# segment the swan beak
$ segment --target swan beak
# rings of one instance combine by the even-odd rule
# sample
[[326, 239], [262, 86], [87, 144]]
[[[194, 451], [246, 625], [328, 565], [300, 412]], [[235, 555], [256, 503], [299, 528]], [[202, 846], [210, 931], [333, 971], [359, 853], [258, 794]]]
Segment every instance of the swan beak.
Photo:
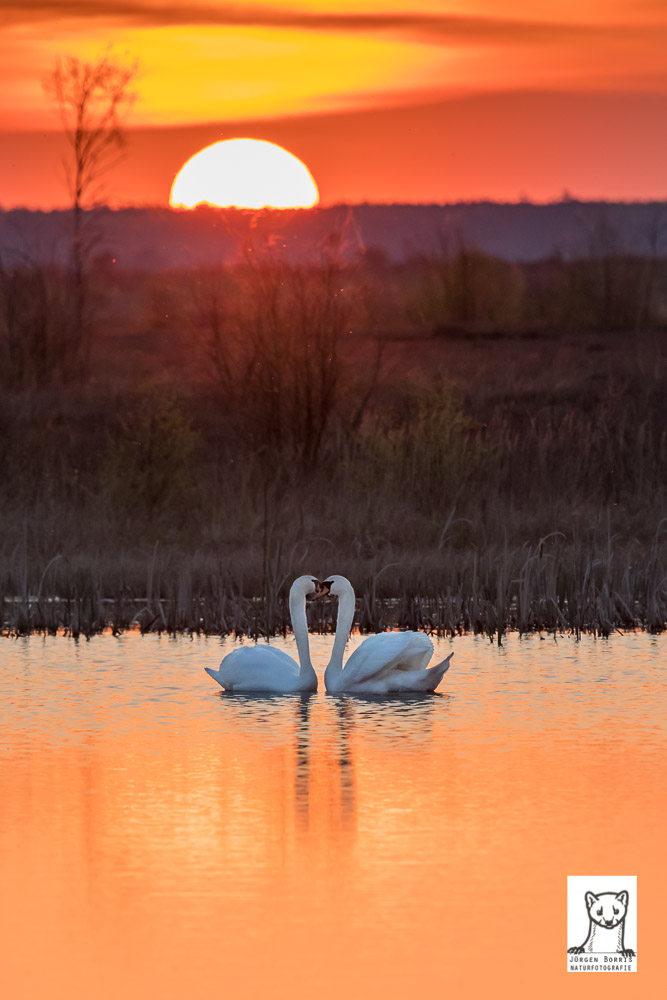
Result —
[[315, 587], [316, 591], [313, 599], [318, 599], [329, 595], [330, 590], [332, 583], [331, 581], [322, 582], [318, 580], [313, 580]]

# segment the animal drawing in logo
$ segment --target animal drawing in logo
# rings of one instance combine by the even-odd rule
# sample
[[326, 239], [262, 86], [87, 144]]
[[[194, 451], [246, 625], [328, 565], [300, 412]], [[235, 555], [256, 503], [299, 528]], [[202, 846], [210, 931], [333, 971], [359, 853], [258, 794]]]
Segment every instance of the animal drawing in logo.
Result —
[[629, 896], [626, 890], [617, 893], [607, 892], [597, 894], [585, 892], [585, 900], [589, 918], [589, 929], [587, 938], [582, 944], [568, 949], [569, 954], [600, 952], [608, 954], [619, 953], [629, 959], [635, 958], [635, 953], [631, 948], [626, 948], [624, 943], [625, 921], [628, 905]]

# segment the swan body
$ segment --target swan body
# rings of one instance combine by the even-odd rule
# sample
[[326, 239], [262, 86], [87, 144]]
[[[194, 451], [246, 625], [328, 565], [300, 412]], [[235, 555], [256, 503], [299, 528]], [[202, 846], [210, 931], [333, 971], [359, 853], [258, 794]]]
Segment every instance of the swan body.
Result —
[[281, 693], [317, 691], [317, 676], [310, 660], [307, 620], [305, 608], [307, 595], [316, 593], [317, 580], [310, 576], [303, 576], [295, 580], [291, 588], [289, 600], [290, 612], [299, 658], [298, 663], [285, 652], [268, 645], [242, 647], [230, 653], [221, 660], [219, 669], [205, 668], [206, 672], [227, 691]]
[[350, 656], [343, 667], [343, 654], [354, 616], [354, 589], [345, 577], [333, 576], [320, 586], [339, 598], [339, 610], [333, 652], [324, 675], [326, 690], [331, 693], [368, 693], [372, 694], [433, 692], [448, 669], [453, 653], [429, 669], [428, 664], [434, 652], [433, 642], [425, 633], [410, 631], [381, 633], [367, 638]]

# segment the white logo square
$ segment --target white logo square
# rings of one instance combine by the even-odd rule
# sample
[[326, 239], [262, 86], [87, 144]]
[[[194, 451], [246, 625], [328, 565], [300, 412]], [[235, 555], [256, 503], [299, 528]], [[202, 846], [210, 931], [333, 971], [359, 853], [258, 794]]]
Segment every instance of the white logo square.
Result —
[[568, 876], [567, 907], [567, 924], [568, 972], [637, 972], [637, 876], [591, 876]]

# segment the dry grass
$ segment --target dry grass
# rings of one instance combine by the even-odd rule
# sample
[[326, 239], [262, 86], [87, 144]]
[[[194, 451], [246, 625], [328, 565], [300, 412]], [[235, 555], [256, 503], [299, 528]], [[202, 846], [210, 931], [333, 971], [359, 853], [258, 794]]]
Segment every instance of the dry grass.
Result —
[[[131, 275], [97, 291], [107, 296], [107, 318], [94, 340], [94, 365], [89, 383], [21, 381], [7, 388], [0, 404], [0, 591], [3, 632], [16, 635], [38, 630], [88, 636], [107, 627], [265, 636], [288, 629], [286, 595], [292, 578], [301, 572], [348, 575], [359, 594], [357, 624], [364, 631], [400, 626], [452, 634], [469, 629], [500, 639], [507, 629], [611, 632], [616, 628], [664, 629], [667, 618], [667, 336], [658, 329], [620, 332], [524, 327], [500, 328], [502, 299], [492, 326], [478, 317], [500, 271], [477, 262], [476, 281], [488, 271], [486, 297], [457, 304], [477, 318], [461, 326], [431, 324], [423, 299], [433, 277], [430, 264], [392, 272], [388, 296], [384, 270], [341, 270], [326, 260], [320, 270], [177, 275], [146, 279]], [[332, 608], [317, 604], [313, 627], [331, 629]], [[425, 302], [433, 316], [446, 305], [433, 297]], [[271, 356], [270, 368], [252, 375], [252, 365]], [[299, 368], [320, 391], [304, 392]], [[249, 305], [248, 296], [259, 281], [264, 292]]]

